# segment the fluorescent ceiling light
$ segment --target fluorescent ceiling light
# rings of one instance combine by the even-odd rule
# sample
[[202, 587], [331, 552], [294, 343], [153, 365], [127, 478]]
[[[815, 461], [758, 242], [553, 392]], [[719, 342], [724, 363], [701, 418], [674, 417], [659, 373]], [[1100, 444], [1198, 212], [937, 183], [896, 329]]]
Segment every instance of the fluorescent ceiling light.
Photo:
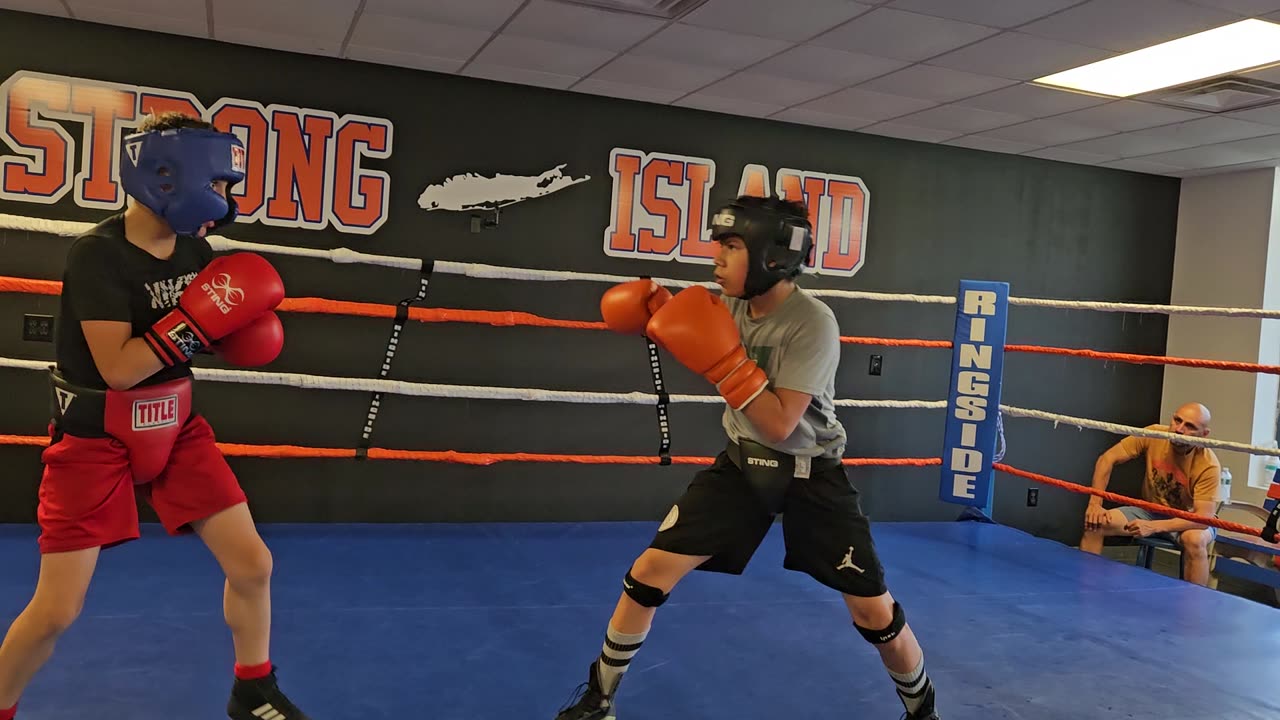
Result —
[[1110, 96], [1126, 97], [1219, 75], [1280, 62], [1280, 24], [1254, 19], [1248, 19], [1037, 79], [1037, 83]]

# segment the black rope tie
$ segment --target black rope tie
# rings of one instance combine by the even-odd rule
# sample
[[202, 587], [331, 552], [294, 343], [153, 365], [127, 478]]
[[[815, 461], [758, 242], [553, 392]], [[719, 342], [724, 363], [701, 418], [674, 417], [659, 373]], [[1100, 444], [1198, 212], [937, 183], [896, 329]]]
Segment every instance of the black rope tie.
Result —
[[[424, 260], [420, 273], [418, 293], [413, 297], [404, 299], [397, 304], [392, 330], [378, 377], [384, 380], [389, 374], [402, 332], [409, 318], [410, 307], [425, 300], [434, 266], [434, 260]], [[382, 395], [382, 391], [374, 391], [364, 425], [361, 439], [356, 450], [356, 459], [365, 459], [370, 445], [373, 428], [380, 410]]]
[[[660, 435], [660, 443], [659, 452], [660, 464], [665, 466], [671, 464], [670, 449], [671, 445], [668, 407], [670, 399], [666, 389], [662, 374], [660, 358], [657, 345], [645, 334], [644, 338], [647, 345], [651, 370], [655, 392], [658, 396], [657, 409], [658, 427]], [[652, 277], [640, 275], [640, 279], [651, 280]]]
[[657, 345], [646, 336], [645, 340], [648, 346], [649, 356], [655, 391], [658, 396], [657, 409], [658, 425], [661, 439], [659, 453], [661, 465], [671, 465], [670, 449], [671, 445], [668, 412], [669, 396], [666, 390], [661, 370], [661, 365]]

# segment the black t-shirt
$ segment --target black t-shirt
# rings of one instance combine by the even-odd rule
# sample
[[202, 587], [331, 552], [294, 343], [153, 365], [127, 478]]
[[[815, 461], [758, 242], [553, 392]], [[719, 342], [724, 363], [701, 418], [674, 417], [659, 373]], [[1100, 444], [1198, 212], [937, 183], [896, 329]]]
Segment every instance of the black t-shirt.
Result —
[[[183, 291], [196, 275], [212, 260], [213, 250], [206, 240], [191, 236], [178, 236], [172, 257], [162, 260], [126, 240], [123, 212], [108, 218], [76, 239], [69, 250], [65, 267], [55, 342], [56, 362], [63, 376], [73, 384], [96, 389], [107, 389], [86, 342], [80, 323], [87, 320], [105, 320], [131, 322], [133, 338], [142, 336], [149, 327], [175, 307]], [[162, 369], [138, 385], [150, 385], [192, 375], [188, 364]]]

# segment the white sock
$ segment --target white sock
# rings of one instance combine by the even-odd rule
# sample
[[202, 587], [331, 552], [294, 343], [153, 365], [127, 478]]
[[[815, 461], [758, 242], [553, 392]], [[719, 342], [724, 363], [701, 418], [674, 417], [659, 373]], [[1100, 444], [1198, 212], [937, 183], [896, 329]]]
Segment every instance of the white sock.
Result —
[[909, 714], [914, 714], [922, 705], [931, 686], [931, 682], [924, 668], [923, 654], [915, 669], [903, 675], [888, 669], [889, 674], [896, 684], [897, 691]]
[[648, 630], [635, 634], [625, 634], [608, 627], [606, 638], [597, 666], [603, 692], [607, 695], [612, 695], [634, 656], [638, 651], [648, 634]]

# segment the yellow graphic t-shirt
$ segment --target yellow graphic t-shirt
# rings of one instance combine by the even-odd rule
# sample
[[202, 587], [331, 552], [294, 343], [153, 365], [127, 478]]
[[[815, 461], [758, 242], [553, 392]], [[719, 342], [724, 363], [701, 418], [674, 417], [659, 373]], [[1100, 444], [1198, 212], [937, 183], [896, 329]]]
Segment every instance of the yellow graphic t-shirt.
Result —
[[[1142, 492], [1144, 500], [1187, 511], [1193, 510], [1195, 500], [1220, 501], [1220, 463], [1212, 449], [1196, 447], [1183, 456], [1176, 455], [1171, 441], [1166, 439], [1129, 436], [1119, 443], [1127, 461], [1145, 452], [1146, 469]], [[1162, 425], [1151, 425], [1145, 429], [1169, 432], [1169, 427]]]

